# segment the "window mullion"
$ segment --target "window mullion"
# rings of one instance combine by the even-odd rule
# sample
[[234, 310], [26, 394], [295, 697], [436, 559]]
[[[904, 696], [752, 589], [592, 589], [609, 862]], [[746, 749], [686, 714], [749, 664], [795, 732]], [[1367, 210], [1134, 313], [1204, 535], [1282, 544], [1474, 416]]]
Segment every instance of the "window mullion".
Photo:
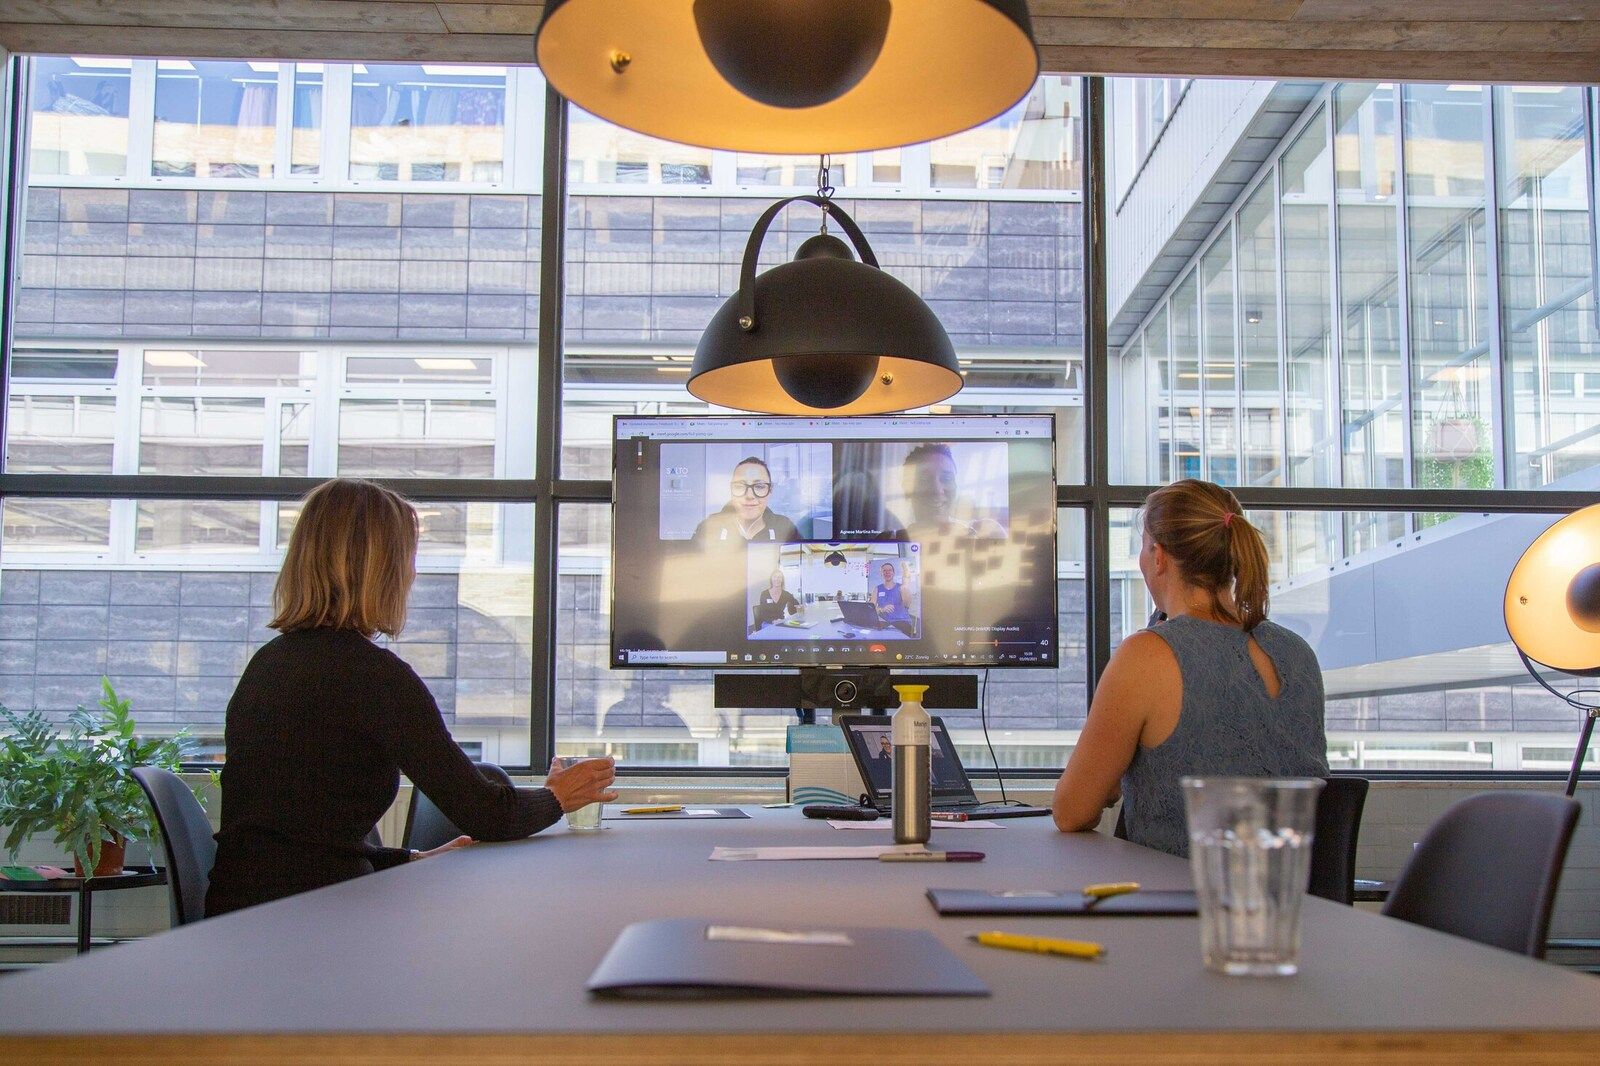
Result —
[[331, 64], [324, 66], [323, 127], [320, 180], [333, 188], [349, 188], [349, 152], [351, 101], [353, 69], [351, 63]]
[[128, 143], [126, 177], [139, 181], [148, 181], [152, 175], [156, 59], [139, 59], [134, 61], [130, 72], [129, 91]]

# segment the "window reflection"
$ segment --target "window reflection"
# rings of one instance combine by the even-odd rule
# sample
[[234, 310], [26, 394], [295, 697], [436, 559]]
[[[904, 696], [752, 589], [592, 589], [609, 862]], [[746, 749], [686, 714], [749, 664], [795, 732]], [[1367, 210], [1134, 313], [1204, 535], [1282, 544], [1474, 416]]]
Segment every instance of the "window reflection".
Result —
[[155, 114], [152, 150], [152, 174], [158, 177], [234, 178], [261, 179], [275, 176], [279, 64], [270, 62], [209, 61], [180, 59], [158, 60], [155, 83]]
[[504, 178], [506, 91], [506, 68], [450, 65], [355, 64], [352, 78], [350, 126], [350, 177], [357, 179], [421, 182], [499, 182]]
[[126, 172], [132, 60], [116, 57], [46, 57], [32, 59], [29, 167], [34, 176], [121, 176]]

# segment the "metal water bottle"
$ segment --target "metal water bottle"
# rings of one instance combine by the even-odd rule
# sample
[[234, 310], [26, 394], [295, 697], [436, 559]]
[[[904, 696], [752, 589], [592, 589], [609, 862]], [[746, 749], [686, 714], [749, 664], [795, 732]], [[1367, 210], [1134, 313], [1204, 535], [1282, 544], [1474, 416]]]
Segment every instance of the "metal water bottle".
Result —
[[895, 844], [926, 844], [931, 836], [931, 771], [930, 720], [920, 700], [927, 689], [926, 685], [894, 685], [902, 701], [892, 718], [893, 760], [892, 813]]

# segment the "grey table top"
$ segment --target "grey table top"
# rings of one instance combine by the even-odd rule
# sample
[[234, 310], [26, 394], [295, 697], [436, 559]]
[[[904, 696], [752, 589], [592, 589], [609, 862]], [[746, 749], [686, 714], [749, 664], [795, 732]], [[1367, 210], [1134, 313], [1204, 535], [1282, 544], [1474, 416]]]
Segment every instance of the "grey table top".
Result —
[[[794, 811], [750, 810], [751, 820], [614, 823], [598, 834], [571, 835], [562, 826], [525, 841], [474, 847], [0, 980], [0, 1033], [398, 1033], [867, 1032], [902, 1029], [926, 1032], [1519, 1031], [1600, 1029], [1600, 986], [1587, 976], [1314, 898], [1306, 902], [1302, 973], [1287, 979], [1230, 979], [1203, 971], [1194, 918], [938, 918], [922, 894], [930, 886], [1005, 888], [1073, 887], [1097, 881], [1135, 879], [1152, 888], [1186, 888], [1189, 868], [1181, 860], [1096, 834], [1059, 835], [1045, 818], [1014, 820], [997, 829], [935, 828], [934, 847], [983, 849], [989, 859], [972, 865], [883, 864], [871, 861], [709, 862], [713, 845], [888, 843], [888, 832], [833, 830]], [[632, 921], [663, 916], [791, 926], [880, 925], [932, 930], [994, 990], [987, 999], [725, 1001], [686, 1003], [604, 1002], [589, 999], [583, 984], [620, 930]], [[964, 938], [983, 927], [1091, 939], [1107, 944], [1108, 958], [1092, 963], [982, 948]]]

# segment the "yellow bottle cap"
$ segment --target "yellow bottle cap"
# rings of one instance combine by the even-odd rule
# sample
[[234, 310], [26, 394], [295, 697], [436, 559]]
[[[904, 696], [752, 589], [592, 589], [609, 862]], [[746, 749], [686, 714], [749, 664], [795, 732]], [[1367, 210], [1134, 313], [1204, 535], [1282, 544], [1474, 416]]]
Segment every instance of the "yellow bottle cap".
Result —
[[902, 703], [911, 702], [920, 702], [922, 696], [927, 690], [929, 686], [916, 684], [897, 684], [892, 686], [900, 697]]

